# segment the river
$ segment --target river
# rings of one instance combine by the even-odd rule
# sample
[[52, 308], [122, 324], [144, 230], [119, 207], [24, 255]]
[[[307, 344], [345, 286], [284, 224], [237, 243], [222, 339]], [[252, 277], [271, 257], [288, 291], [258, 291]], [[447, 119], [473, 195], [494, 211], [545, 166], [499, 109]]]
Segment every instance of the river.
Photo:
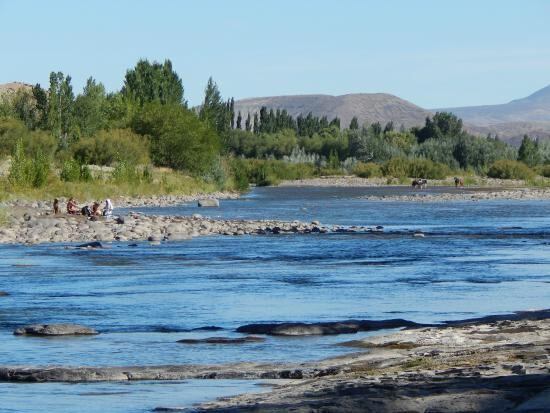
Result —
[[[403, 318], [418, 322], [434, 322], [531, 309], [547, 308], [550, 296], [550, 201], [525, 201], [387, 202], [361, 199], [366, 195], [408, 193], [409, 188], [258, 188], [237, 200], [222, 200], [219, 209], [198, 209], [195, 205], [133, 209], [144, 213], [185, 215], [199, 213], [213, 217], [318, 221], [325, 225], [383, 225], [384, 233], [349, 233], [206, 237], [158, 245], [113, 243], [100, 250], [74, 250], [62, 245], [0, 246], [0, 289], [11, 294], [0, 298], [0, 365], [82, 365], [99, 366], [210, 363], [242, 361], [307, 361], [334, 356], [353, 350], [336, 345], [351, 336], [285, 338], [269, 337], [263, 342], [229, 345], [186, 345], [177, 343], [178, 339], [217, 336], [239, 336], [233, 330], [239, 325], [256, 322], [297, 321], [334, 321], [351, 318], [366, 319]], [[261, 390], [255, 383], [239, 381], [191, 381], [172, 383], [26, 384], [0, 383], [0, 412], [42, 412], [42, 406], [55, 406], [56, 412], [122, 412], [149, 411], [159, 405], [188, 405], [222, 395]], [[59, 339], [12, 336], [15, 327], [38, 322], [71, 322], [92, 326], [101, 332], [99, 336]], [[206, 326], [222, 327], [220, 331], [189, 331]], [[413, 231], [424, 231], [425, 238], [412, 237]], [[364, 337], [376, 333], [355, 334], [353, 338]], [[451, 191], [455, 188], [438, 188], [431, 191]]]

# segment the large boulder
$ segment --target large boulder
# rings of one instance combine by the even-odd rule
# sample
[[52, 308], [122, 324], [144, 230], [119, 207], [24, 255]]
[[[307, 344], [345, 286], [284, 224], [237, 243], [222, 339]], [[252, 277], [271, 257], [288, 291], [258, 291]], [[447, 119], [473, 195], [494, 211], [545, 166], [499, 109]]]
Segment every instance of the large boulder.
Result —
[[209, 198], [208, 199], [204, 199], [198, 200], [198, 206], [201, 207], [219, 207], [219, 199]]
[[95, 330], [88, 327], [76, 324], [35, 324], [33, 325], [24, 326], [14, 330], [14, 335], [50, 336], [84, 335], [93, 335], [100, 334]]

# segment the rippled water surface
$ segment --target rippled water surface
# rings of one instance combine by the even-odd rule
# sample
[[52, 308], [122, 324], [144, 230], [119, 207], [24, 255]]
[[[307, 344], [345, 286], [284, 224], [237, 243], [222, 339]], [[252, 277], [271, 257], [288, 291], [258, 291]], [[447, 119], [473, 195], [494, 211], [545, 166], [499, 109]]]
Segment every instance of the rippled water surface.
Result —
[[[268, 338], [265, 342], [240, 345], [183, 345], [175, 342], [182, 338], [238, 335], [233, 328], [251, 322], [403, 318], [419, 322], [434, 322], [528, 309], [547, 308], [550, 301], [550, 201], [503, 201], [427, 203], [368, 201], [361, 196], [410, 192], [409, 188], [259, 188], [241, 199], [222, 201], [220, 209], [199, 209], [193, 205], [165, 208], [140, 208], [140, 212], [184, 215], [198, 213], [215, 217], [320, 221], [324, 224], [353, 225], [384, 225], [384, 234], [329, 234], [210, 237], [159, 245], [116, 243], [97, 251], [67, 249], [64, 245], [22, 246], [0, 246], [0, 289], [11, 294], [0, 298], [0, 365], [14, 364], [113, 365], [146, 364], [219, 363], [243, 360], [289, 361], [309, 360], [338, 355], [347, 349], [334, 345], [351, 337]], [[74, 322], [91, 326], [103, 333], [93, 337], [50, 339], [12, 336], [15, 327], [36, 322]], [[0, 383], [0, 409], [18, 405], [3, 402], [5, 390], [26, 398], [32, 408], [46, 387]], [[61, 398], [74, 398], [86, 390], [51, 384], [53, 392], [78, 389]], [[184, 392], [188, 385], [180, 382], [178, 392], [160, 392], [168, 403], [175, 400], [173, 394]], [[187, 331], [205, 326], [222, 326], [223, 331]], [[193, 390], [188, 394], [215, 396], [215, 390]], [[129, 392], [160, 388], [143, 383]], [[424, 230], [426, 238], [412, 238], [413, 230]], [[184, 403], [198, 401], [189, 396]], [[58, 411], [75, 411], [61, 407]]]

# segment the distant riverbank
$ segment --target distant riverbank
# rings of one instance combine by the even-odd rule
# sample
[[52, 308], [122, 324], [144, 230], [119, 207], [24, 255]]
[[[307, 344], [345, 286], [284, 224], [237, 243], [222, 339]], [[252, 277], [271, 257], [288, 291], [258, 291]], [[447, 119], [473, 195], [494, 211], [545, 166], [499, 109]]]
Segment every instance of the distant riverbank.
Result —
[[[428, 180], [428, 188], [415, 190], [413, 194], [395, 195], [367, 195], [361, 198], [376, 201], [402, 201], [425, 202], [458, 201], [505, 200], [550, 200], [550, 188], [528, 187], [525, 181], [517, 180], [504, 180], [487, 178], [478, 180], [475, 185], [460, 187], [455, 187], [452, 180]], [[300, 180], [284, 181], [278, 186], [285, 187], [370, 187], [376, 188], [401, 186], [405, 188], [412, 188], [408, 179], [405, 183], [401, 181], [382, 178], [362, 178], [354, 176], [332, 176]], [[443, 187], [447, 187], [448, 191], [440, 191]]]

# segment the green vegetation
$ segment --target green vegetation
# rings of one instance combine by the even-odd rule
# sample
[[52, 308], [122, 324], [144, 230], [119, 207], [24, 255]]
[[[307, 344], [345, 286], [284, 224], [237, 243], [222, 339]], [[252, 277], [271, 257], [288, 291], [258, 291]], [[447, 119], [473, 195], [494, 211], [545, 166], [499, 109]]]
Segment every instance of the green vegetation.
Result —
[[0, 179], [0, 197], [25, 195], [29, 197], [80, 196], [92, 195], [96, 198], [104, 196], [185, 193], [220, 190], [246, 190], [250, 184], [272, 185], [286, 179], [301, 179], [324, 175], [354, 174], [364, 178], [384, 177], [390, 182], [406, 183], [408, 178], [444, 179], [454, 175], [464, 176], [467, 183], [477, 182], [476, 176], [526, 180], [533, 185], [546, 184], [544, 178], [535, 178], [537, 174], [550, 178], [550, 143], [535, 141], [526, 136], [518, 150], [493, 136], [477, 137], [466, 132], [460, 119], [449, 113], [438, 113], [426, 120], [424, 126], [410, 129], [377, 123], [361, 125], [356, 117], [347, 125], [341, 125], [340, 119], [315, 116], [311, 113], [293, 117], [286, 110], [262, 108], [258, 113], [235, 113], [234, 99], [224, 99], [216, 83], [210, 77], [205, 89], [204, 100], [199, 108], [189, 109], [184, 96], [183, 82], [168, 59], [162, 63], [141, 60], [127, 71], [120, 91], [108, 93], [101, 83], [90, 77], [81, 93], [75, 95], [70, 76], [60, 72], [51, 72], [48, 88], [37, 85], [0, 99], [0, 159], [12, 158], [8, 176]]
[[503, 179], [519, 179], [526, 180], [534, 177], [535, 173], [528, 166], [523, 163], [518, 161], [506, 160], [499, 160], [492, 164], [487, 173], [489, 177]]

